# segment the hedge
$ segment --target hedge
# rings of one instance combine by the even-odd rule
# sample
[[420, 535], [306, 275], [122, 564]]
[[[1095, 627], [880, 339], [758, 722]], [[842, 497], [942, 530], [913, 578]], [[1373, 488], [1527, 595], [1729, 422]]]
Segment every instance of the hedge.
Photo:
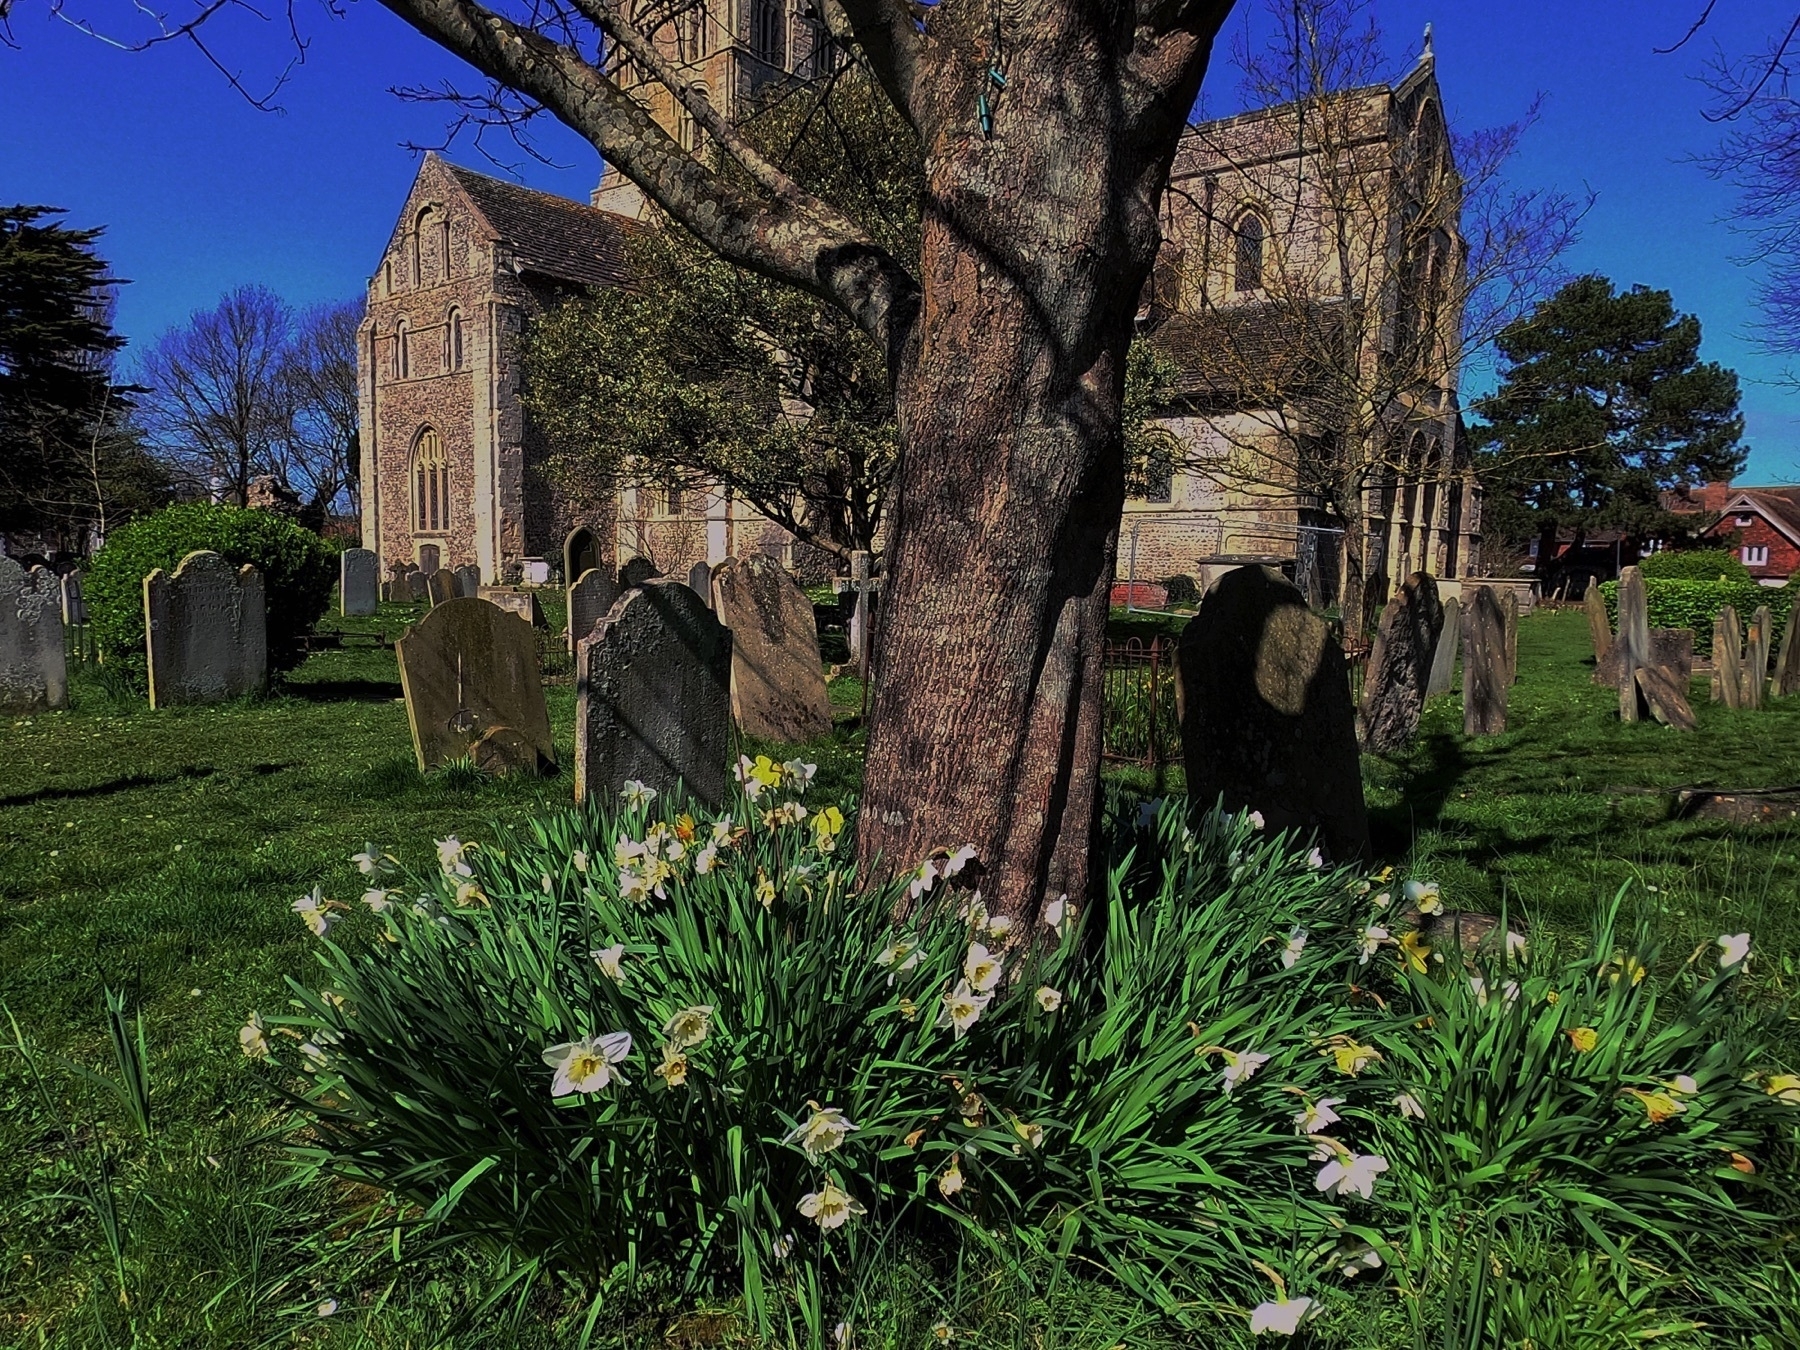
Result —
[[172, 573], [185, 555], [200, 548], [216, 551], [235, 566], [250, 564], [262, 573], [266, 599], [268, 660], [271, 674], [295, 668], [306, 656], [306, 638], [328, 608], [338, 569], [338, 553], [319, 535], [285, 518], [265, 511], [190, 502], [139, 519], [112, 533], [87, 570], [83, 587], [104, 664], [140, 691], [148, 686], [142, 587], [145, 576], [158, 567]]
[[[1696, 652], [1710, 655], [1713, 621], [1728, 603], [1735, 608], [1741, 623], [1747, 623], [1757, 607], [1767, 605], [1775, 619], [1777, 641], [1782, 633], [1796, 595], [1800, 593], [1800, 576], [1780, 588], [1763, 587], [1749, 581], [1735, 582], [1681, 580], [1646, 576], [1644, 581], [1649, 625], [1653, 628], [1689, 628], [1694, 631]], [[1612, 624], [1617, 627], [1617, 582], [1608, 581], [1600, 586]]]
[[1639, 564], [1646, 579], [1749, 583], [1754, 579], [1748, 569], [1735, 552], [1727, 550], [1661, 551], [1646, 557]]

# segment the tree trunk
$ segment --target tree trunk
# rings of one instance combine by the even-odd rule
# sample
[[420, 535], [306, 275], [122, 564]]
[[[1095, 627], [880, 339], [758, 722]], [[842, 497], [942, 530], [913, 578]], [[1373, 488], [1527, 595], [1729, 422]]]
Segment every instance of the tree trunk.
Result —
[[[901, 444], [859, 837], [860, 855], [889, 873], [914, 867], [934, 849], [974, 846], [980, 887], [992, 912], [1029, 917], [1046, 897], [1085, 895], [1097, 818], [1103, 708], [1101, 677], [1105, 627], [1125, 487], [1121, 424], [1125, 363], [1139, 293], [1158, 244], [1155, 212], [1174, 138], [1159, 166], [1147, 164], [1123, 139], [1099, 90], [1076, 87], [1098, 77], [1102, 54], [1080, 52], [1081, 33], [1034, 33], [1029, 47], [1012, 49], [1007, 98], [1021, 100], [1004, 120], [1021, 130], [1013, 141], [983, 139], [965, 118], [931, 147], [920, 261], [925, 305], [895, 372]], [[1072, 30], [1085, 19], [1058, 11]]]

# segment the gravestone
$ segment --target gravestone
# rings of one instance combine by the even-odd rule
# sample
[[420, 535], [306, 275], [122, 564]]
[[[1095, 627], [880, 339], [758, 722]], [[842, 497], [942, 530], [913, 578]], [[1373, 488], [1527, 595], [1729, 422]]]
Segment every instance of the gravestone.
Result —
[[1384, 610], [1370, 654], [1358, 724], [1363, 748], [1374, 753], [1393, 753], [1408, 744], [1415, 736], [1444, 620], [1434, 580], [1422, 572], [1407, 577]]
[[1638, 694], [1649, 711], [1656, 720], [1677, 730], [1691, 731], [1696, 729], [1697, 723], [1687, 696], [1687, 684], [1679, 681], [1669, 668], [1658, 665], [1638, 666], [1634, 673]]
[[172, 576], [158, 568], [143, 583], [151, 708], [220, 702], [263, 690], [267, 675], [266, 611], [263, 578], [253, 566], [234, 568], [217, 553], [203, 550], [189, 553], [181, 560]]
[[547, 627], [546, 620], [534, 590], [511, 587], [482, 587], [479, 594], [480, 598], [510, 613], [516, 614], [535, 628]]
[[601, 566], [599, 541], [594, 531], [586, 526], [577, 526], [567, 534], [563, 548], [563, 579], [565, 585], [570, 585], [588, 571]]
[[480, 569], [476, 566], [469, 563], [454, 569], [457, 585], [457, 598], [478, 598], [480, 589]]
[[736, 721], [745, 734], [793, 743], [810, 741], [830, 731], [830, 714], [812, 603], [776, 560], [760, 554], [723, 563], [714, 573], [715, 606], [719, 620], [732, 630], [731, 702]]
[[427, 578], [427, 595], [433, 608], [458, 598], [459, 584], [455, 573], [446, 568], [439, 568]]
[[60, 599], [63, 624], [72, 628], [85, 626], [89, 621], [89, 615], [84, 596], [82, 574], [78, 571], [71, 571], [60, 578]]
[[1464, 734], [1471, 737], [1500, 734], [1506, 730], [1509, 681], [1506, 653], [1505, 619], [1501, 602], [1491, 587], [1479, 586], [1464, 591], [1468, 603], [1462, 626]]
[[[665, 793], [681, 782], [692, 796], [712, 809], [725, 805], [730, 749], [732, 634], [686, 584], [657, 577], [624, 594], [581, 640], [576, 653], [577, 688], [575, 794], [578, 803], [595, 794], [603, 802], [613, 801], [626, 782], [636, 780]], [[611, 582], [606, 572], [592, 568], [587, 575]]]
[[1716, 618], [1714, 623], [1712, 660], [1713, 670], [1712, 691], [1713, 701], [1721, 701], [1730, 709], [1743, 708], [1744, 680], [1742, 637], [1740, 625], [1734, 606], [1726, 604]]
[[1502, 593], [1501, 608], [1505, 626], [1505, 650], [1507, 666], [1507, 681], [1509, 685], [1517, 682], [1517, 644], [1520, 609], [1517, 590], [1509, 587]]
[[436, 605], [395, 644], [417, 762], [422, 772], [467, 755], [487, 772], [537, 771], [554, 767], [555, 755], [537, 661], [535, 635], [527, 621], [482, 599], [450, 598]]
[[376, 613], [379, 597], [379, 559], [373, 551], [359, 547], [344, 550], [340, 563], [340, 613], [345, 616], [366, 616]]
[[663, 575], [653, 562], [641, 556], [635, 556], [626, 562], [617, 572], [617, 593], [622, 595], [625, 591], [641, 585], [644, 581]]
[[1619, 715], [1622, 721], [1635, 722], [1640, 718], [1640, 693], [1636, 678], [1637, 669], [1651, 663], [1651, 655], [1645, 586], [1641, 569], [1634, 565], [1622, 569], [1617, 590], [1618, 628], [1609, 657], [1613, 663]]
[[1767, 675], [1772, 644], [1773, 620], [1771, 609], [1767, 605], [1757, 607], [1752, 617], [1745, 652], [1744, 673], [1744, 706], [1751, 709], [1761, 709], [1764, 704]]
[[1783, 697], [1800, 691], [1800, 644], [1795, 641], [1796, 628], [1800, 628], [1800, 605], [1795, 605], [1790, 611], [1772, 676], [1770, 691], [1772, 696]]
[[429, 599], [429, 579], [426, 573], [419, 571], [413, 571], [406, 574], [404, 579], [407, 589], [408, 599], [412, 602], [420, 602]]
[[526, 558], [521, 560], [520, 569], [524, 583], [531, 586], [543, 586], [549, 583], [550, 563], [543, 558]]
[[1260, 810], [1269, 829], [1314, 832], [1333, 861], [1345, 862], [1367, 851], [1368, 829], [1347, 664], [1329, 623], [1308, 611], [1302, 593], [1275, 569], [1253, 564], [1228, 571], [1209, 587], [1194, 618], [1186, 624], [1177, 643], [1177, 703], [1190, 799], [1210, 805], [1221, 796], [1227, 811]]
[[1426, 691], [1427, 699], [1450, 692], [1454, 683], [1461, 631], [1459, 599], [1452, 597], [1443, 602], [1443, 621], [1433, 659]]
[[0, 710], [31, 712], [68, 707], [67, 671], [62, 617], [63, 591], [59, 577], [40, 565], [27, 570], [14, 560], [0, 553]]
[[1596, 667], [1606, 660], [1613, 644], [1611, 625], [1604, 598], [1595, 579], [1590, 577], [1583, 602], [1593, 644]]
[[418, 570], [428, 577], [436, 572], [441, 566], [441, 555], [440, 546], [433, 544], [423, 544], [418, 547]]
[[567, 590], [568, 643], [571, 653], [575, 652], [580, 642], [591, 633], [596, 623], [610, 611], [619, 596], [611, 569], [589, 568]]
[[[872, 653], [873, 598], [880, 590], [881, 582], [873, 573], [873, 555], [866, 551], [856, 550], [851, 557], [851, 576], [847, 579], [837, 579], [835, 587], [839, 594], [849, 592], [855, 596], [848, 628], [848, 644], [851, 664], [859, 674], [867, 674]], [[1166, 608], [1166, 592], [1163, 603], [1156, 608]]]
[[[1683, 685], [1692, 678], [1694, 635], [1691, 629], [1657, 629], [1649, 629], [1649, 656], [1647, 664], [1666, 667]], [[1617, 689], [1619, 683], [1625, 649], [1615, 643], [1605, 658], [1595, 668], [1591, 680], [1593, 684]]]
[[704, 561], [698, 561], [689, 570], [687, 584], [702, 600], [710, 609], [713, 604], [711, 578], [712, 568], [710, 564]]

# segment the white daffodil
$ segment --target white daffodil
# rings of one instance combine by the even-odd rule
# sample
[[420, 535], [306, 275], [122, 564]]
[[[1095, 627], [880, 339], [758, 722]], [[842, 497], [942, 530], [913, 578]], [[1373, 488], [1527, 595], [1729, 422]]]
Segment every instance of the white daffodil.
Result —
[[696, 852], [694, 859], [694, 870], [697, 875], [707, 875], [717, 866], [718, 844], [710, 841]]
[[539, 879], [542, 892], [546, 895], [552, 895], [555, 891], [555, 883], [553, 877], [547, 872], [541, 874]]
[[809, 786], [817, 771], [817, 765], [805, 763], [797, 758], [785, 762], [780, 766], [787, 784], [791, 787], [802, 792]]
[[980, 890], [976, 888], [959, 909], [959, 916], [972, 931], [986, 930], [989, 920], [989, 915]]
[[584, 850], [577, 849], [572, 851], [571, 862], [578, 874], [586, 875], [589, 869], [590, 861], [588, 853]]
[[1015, 922], [1011, 918], [1004, 916], [990, 917], [984, 929], [989, 937], [999, 940], [1003, 940], [1010, 935]]
[[1422, 1120], [1426, 1119], [1426, 1114], [1422, 1105], [1414, 1095], [1408, 1092], [1402, 1092], [1393, 1097], [1393, 1104], [1398, 1107], [1402, 1118], [1406, 1118]]
[[314, 887], [308, 894], [295, 901], [291, 907], [303, 920], [314, 935], [321, 937], [326, 935], [339, 917], [327, 908], [329, 902], [324, 900], [318, 887]]
[[711, 842], [720, 846], [726, 846], [730, 844], [734, 827], [732, 819], [729, 815], [724, 815], [714, 822], [711, 828]]
[[1036, 992], [1036, 999], [1042, 1011], [1046, 1013], [1053, 1013], [1059, 1009], [1063, 1001], [1063, 996], [1061, 992], [1049, 986], [1039, 986]]
[[636, 867], [653, 852], [650, 846], [647, 842], [621, 835], [615, 842], [614, 857], [615, 866], [622, 869]]
[[791, 826], [804, 823], [808, 815], [807, 808], [797, 800], [789, 800], [773, 808], [768, 814], [768, 820], [772, 828], [776, 826]]
[[935, 1180], [941, 1197], [948, 1199], [952, 1197], [964, 1187], [965, 1179], [960, 1167], [960, 1154], [953, 1154], [949, 1167]]
[[465, 879], [458, 884], [454, 900], [455, 904], [459, 907], [484, 906], [488, 903], [488, 899], [477, 882], [472, 879]]
[[1353, 1278], [1366, 1272], [1381, 1269], [1385, 1263], [1374, 1247], [1366, 1243], [1344, 1246], [1334, 1254], [1333, 1259], [1337, 1264], [1340, 1275], [1346, 1278]]
[[1406, 882], [1403, 888], [1403, 895], [1407, 902], [1415, 906], [1420, 915], [1429, 916], [1443, 913], [1443, 907], [1439, 883], [1413, 879]]
[[1295, 964], [1305, 947], [1308, 939], [1307, 930], [1296, 926], [1291, 931], [1283, 949], [1280, 960], [1283, 968], [1290, 968]]
[[1257, 810], [1253, 810], [1248, 813], [1248, 820], [1254, 830], [1262, 831], [1265, 827], [1265, 819], [1262, 813]]
[[633, 1039], [628, 1032], [618, 1031], [548, 1047], [542, 1053], [543, 1061], [556, 1070], [551, 1089], [552, 1097], [561, 1097], [576, 1093], [596, 1093], [617, 1081], [622, 1087], [627, 1081], [615, 1066], [623, 1062], [631, 1053]]
[[318, 1317], [323, 1318], [335, 1315], [339, 1308], [339, 1300], [328, 1298], [316, 1305], [315, 1312]]
[[1296, 1334], [1302, 1321], [1312, 1314], [1316, 1306], [1314, 1300], [1304, 1297], [1292, 1300], [1282, 1299], [1263, 1302], [1255, 1307], [1250, 1313], [1250, 1330], [1255, 1336], [1270, 1332], [1291, 1336]]
[[623, 984], [622, 960], [625, 952], [624, 944], [620, 943], [604, 948], [591, 951], [590, 955], [604, 975], [615, 983]]
[[1308, 1102], [1302, 1110], [1294, 1115], [1293, 1119], [1297, 1134], [1306, 1135], [1318, 1134], [1340, 1121], [1341, 1117], [1334, 1108], [1343, 1105], [1345, 1100], [1326, 1097], [1314, 1102]]
[[672, 1015], [664, 1025], [663, 1032], [677, 1047], [684, 1050], [701, 1044], [710, 1033], [710, 1021], [714, 1008], [710, 1005], [695, 1005], [683, 1008]]
[[1362, 930], [1358, 943], [1359, 963], [1365, 966], [1381, 945], [1390, 939], [1390, 934], [1385, 928], [1375, 925], [1369, 925]]
[[909, 900], [917, 901], [921, 895], [929, 893], [935, 884], [936, 876], [936, 863], [928, 858], [920, 866], [917, 872], [909, 884]]
[[1269, 1060], [1270, 1055], [1257, 1052], [1236, 1052], [1221, 1048], [1219, 1052], [1224, 1059], [1225, 1067], [1221, 1084], [1222, 1089], [1227, 1095], [1239, 1084], [1249, 1080], [1261, 1065]]
[[941, 863], [941, 875], [944, 879], [948, 879], [960, 873], [968, 863], [975, 860], [978, 852], [972, 845], [966, 845], [957, 850]]
[[792, 1233], [784, 1233], [775, 1238], [771, 1246], [774, 1257], [779, 1261], [784, 1261], [791, 1255], [797, 1241]]
[[1515, 931], [1509, 931], [1505, 934], [1504, 943], [1505, 954], [1510, 958], [1526, 959], [1528, 952], [1528, 944], [1525, 936]]
[[783, 1143], [798, 1144], [811, 1157], [815, 1159], [838, 1149], [850, 1133], [860, 1129], [842, 1111], [834, 1107], [821, 1107], [809, 1102], [813, 1107], [812, 1115], [784, 1137]]
[[468, 876], [472, 874], [472, 870], [465, 860], [466, 851], [473, 846], [462, 843], [457, 836], [452, 835], [447, 838], [435, 841], [440, 868], [447, 875]]
[[1385, 1158], [1379, 1155], [1358, 1155], [1346, 1150], [1328, 1161], [1315, 1179], [1315, 1189], [1329, 1197], [1340, 1197], [1354, 1193], [1366, 1199], [1372, 1198], [1376, 1177], [1389, 1169]]
[[662, 1062], [652, 1071], [656, 1076], [662, 1079], [668, 1088], [674, 1089], [685, 1085], [689, 1066], [687, 1056], [674, 1044], [664, 1044], [662, 1051]]
[[324, 1068], [326, 1058], [324, 1050], [311, 1039], [300, 1043], [298, 1050], [308, 1071], [315, 1071]]
[[1036, 1124], [1015, 1119], [1011, 1123], [1014, 1132], [1026, 1147], [1035, 1150], [1041, 1147], [1044, 1136], [1043, 1128]]
[[1042, 923], [1054, 929], [1060, 929], [1063, 924], [1068, 905], [1066, 893], [1056, 899], [1045, 904], [1041, 915]]
[[648, 806], [658, 794], [656, 790], [637, 780], [628, 780], [621, 789], [620, 796], [627, 809], [636, 809]]
[[917, 967], [920, 959], [917, 942], [909, 939], [896, 938], [891, 940], [875, 958], [876, 963], [884, 967], [894, 967], [897, 972], [907, 972]]
[[943, 996], [943, 1007], [937, 1026], [950, 1026], [954, 1028], [956, 1038], [960, 1039], [979, 1019], [994, 996], [978, 994], [965, 979]]
[[1685, 1095], [1692, 1095], [1698, 1091], [1697, 1081], [1693, 1076], [1686, 1074], [1676, 1074], [1664, 1085], [1672, 1092]]
[[990, 994], [997, 985], [1003, 972], [1002, 954], [992, 952], [984, 945], [978, 942], [969, 946], [962, 969], [966, 980], [973, 991], [980, 994]]
[[843, 1226], [851, 1217], [867, 1213], [866, 1208], [833, 1182], [827, 1181], [820, 1191], [806, 1194], [797, 1205], [803, 1216], [816, 1222], [821, 1229], [828, 1230]]
[[1325, 864], [1324, 856], [1318, 847], [1312, 847], [1307, 856], [1307, 861], [1309, 868], [1316, 870], [1323, 868]]
[[1716, 945], [1720, 948], [1719, 965], [1720, 969], [1728, 969], [1746, 961], [1749, 955], [1750, 937], [1748, 933], [1719, 936]]
[[375, 876], [382, 868], [381, 856], [373, 844], [366, 844], [363, 851], [352, 855], [352, 860], [357, 866], [360, 873], [365, 876]]
[[362, 893], [361, 902], [373, 912], [379, 914], [387, 911], [393, 905], [392, 892], [383, 888], [372, 888]]
[[266, 1036], [266, 1029], [259, 1014], [253, 1012], [244, 1026], [239, 1029], [238, 1036], [240, 1048], [245, 1056], [254, 1059], [261, 1059], [269, 1057], [270, 1049]]

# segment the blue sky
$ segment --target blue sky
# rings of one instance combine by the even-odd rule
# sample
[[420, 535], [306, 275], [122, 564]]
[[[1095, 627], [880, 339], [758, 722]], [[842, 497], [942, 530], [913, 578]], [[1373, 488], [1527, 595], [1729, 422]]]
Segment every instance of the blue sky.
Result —
[[[136, 55], [113, 50], [48, 16], [46, 0], [20, 0], [12, 24], [17, 49], [0, 47], [0, 198], [67, 207], [73, 224], [107, 226], [103, 252], [131, 283], [120, 297], [119, 328], [140, 344], [237, 283], [263, 281], [297, 304], [356, 295], [378, 258], [419, 158], [407, 145], [436, 145], [446, 136], [446, 108], [397, 99], [392, 86], [432, 86], [467, 76], [453, 60], [370, 0], [355, 0], [340, 20], [304, 0], [299, 11], [311, 47], [280, 96], [281, 113], [255, 111], [193, 50], [175, 44]], [[1598, 195], [1570, 267], [1671, 290], [1677, 307], [1701, 316], [1706, 354], [1742, 376], [1752, 462], [1742, 481], [1800, 481], [1800, 395], [1779, 386], [1782, 361], [1759, 353], [1751, 339], [1755, 275], [1731, 261], [1741, 244], [1722, 221], [1731, 195], [1688, 160], [1715, 145], [1717, 132], [1700, 117], [1708, 94], [1695, 80], [1715, 42], [1732, 52], [1749, 51], [1792, 16], [1790, 6], [1765, 0], [1724, 3], [1697, 41], [1673, 57], [1654, 54], [1680, 37], [1705, 0], [1559, 0], [1559, 4], [1380, 0], [1377, 14], [1397, 55], [1412, 54], [1430, 20], [1451, 121], [1466, 129], [1514, 121], [1540, 92], [1544, 112], [1513, 168], [1518, 182]], [[598, 176], [599, 158], [584, 142], [552, 126], [538, 142], [560, 168], [533, 163], [501, 140], [491, 145], [531, 185], [583, 198]], [[281, 30], [235, 13], [218, 50], [252, 84], [272, 75], [287, 57]], [[1228, 103], [1232, 78], [1223, 41], [1206, 97]], [[124, 23], [125, 4], [86, 0], [95, 23]], [[462, 162], [492, 171], [465, 135], [448, 152]], [[1230, 19], [1228, 33], [1256, 21], [1254, 2]]]

